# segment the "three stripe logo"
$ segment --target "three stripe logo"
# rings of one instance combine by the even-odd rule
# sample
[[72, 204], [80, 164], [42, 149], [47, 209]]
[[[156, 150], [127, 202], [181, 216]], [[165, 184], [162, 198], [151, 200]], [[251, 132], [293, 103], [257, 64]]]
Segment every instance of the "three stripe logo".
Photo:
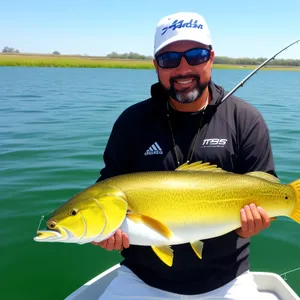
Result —
[[161, 148], [160, 147], [156, 141], [155, 143], [154, 143], [148, 148], [144, 154], [145, 156], [150, 155], [159, 155], [163, 154], [163, 152]]

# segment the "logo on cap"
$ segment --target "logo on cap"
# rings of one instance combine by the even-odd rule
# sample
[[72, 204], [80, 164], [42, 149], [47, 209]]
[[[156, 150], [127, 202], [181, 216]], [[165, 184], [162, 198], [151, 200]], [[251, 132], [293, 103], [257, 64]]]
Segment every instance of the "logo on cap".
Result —
[[189, 22], [185, 22], [185, 20], [179, 20], [181, 21], [176, 20], [169, 26], [163, 28], [162, 31], [161, 35], [163, 35], [170, 29], [174, 30], [178, 28], [194, 28], [203, 29], [203, 24], [198, 24], [198, 20], [194, 20], [192, 18]]

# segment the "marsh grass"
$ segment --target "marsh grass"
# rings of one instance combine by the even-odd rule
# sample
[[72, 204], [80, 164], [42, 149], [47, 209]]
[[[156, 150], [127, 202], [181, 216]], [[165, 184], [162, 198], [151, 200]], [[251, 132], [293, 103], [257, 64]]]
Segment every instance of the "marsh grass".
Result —
[[0, 66], [14, 66], [37, 67], [62, 67], [103, 68], [127, 68], [144, 69], [148, 69], [152, 68], [152, 61], [132, 60], [122, 60], [112, 59], [98, 58], [88, 57], [62, 56], [30, 55], [0, 55]]
[[[114, 59], [110, 59], [99, 57], [77, 56], [71, 56], [63, 55], [59, 56], [51, 55], [42, 55], [10, 54], [0, 54], [0, 66], [13, 66], [36, 67], [45, 67], [88, 68], [116, 68], [139, 69], [155, 69], [151, 60]], [[258, 66], [248, 66], [224, 64], [214, 64], [213, 69], [234, 69], [253, 70]], [[263, 70], [283, 70], [300, 71], [300, 67], [268, 66], [263, 68]]]

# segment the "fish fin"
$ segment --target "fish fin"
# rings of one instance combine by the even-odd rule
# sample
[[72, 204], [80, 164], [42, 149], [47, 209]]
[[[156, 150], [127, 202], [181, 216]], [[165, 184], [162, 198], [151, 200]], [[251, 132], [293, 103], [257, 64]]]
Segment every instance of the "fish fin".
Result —
[[143, 223], [149, 227], [153, 229], [163, 236], [168, 239], [170, 239], [173, 235], [172, 231], [165, 225], [159, 221], [150, 217], [142, 215], [137, 214], [132, 212], [128, 212], [127, 215], [128, 218], [133, 221], [137, 223]]
[[202, 258], [203, 247], [204, 243], [202, 241], [196, 240], [198, 241], [191, 242], [190, 244], [192, 248], [196, 254], [201, 260]]
[[220, 172], [229, 173], [216, 165], [212, 165], [208, 162], [204, 163], [202, 161], [198, 161], [190, 164], [188, 163], [187, 162], [181, 165], [177, 168], [176, 167], [175, 171], [205, 171], [216, 172]]
[[298, 179], [289, 184], [290, 185], [292, 186], [296, 194], [296, 207], [292, 213], [291, 216], [292, 219], [298, 223], [300, 223], [300, 179]]
[[246, 175], [255, 177], [260, 178], [266, 180], [270, 182], [276, 183], [280, 183], [280, 180], [276, 177], [271, 174], [267, 173], [268, 172], [258, 171], [252, 171], [254, 172], [249, 172], [244, 175]]
[[151, 246], [152, 249], [155, 253], [160, 259], [163, 262], [170, 267], [173, 265], [173, 251], [171, 247], [169, 246]]

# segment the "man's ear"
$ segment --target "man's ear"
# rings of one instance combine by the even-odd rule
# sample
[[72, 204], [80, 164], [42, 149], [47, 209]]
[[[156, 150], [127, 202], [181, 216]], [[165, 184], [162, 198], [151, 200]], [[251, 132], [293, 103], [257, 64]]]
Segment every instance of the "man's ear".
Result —
[[211, 64], [213, 64], [215, 56], [215, 54], [214, 50], [211, 50], [210, 57]]

